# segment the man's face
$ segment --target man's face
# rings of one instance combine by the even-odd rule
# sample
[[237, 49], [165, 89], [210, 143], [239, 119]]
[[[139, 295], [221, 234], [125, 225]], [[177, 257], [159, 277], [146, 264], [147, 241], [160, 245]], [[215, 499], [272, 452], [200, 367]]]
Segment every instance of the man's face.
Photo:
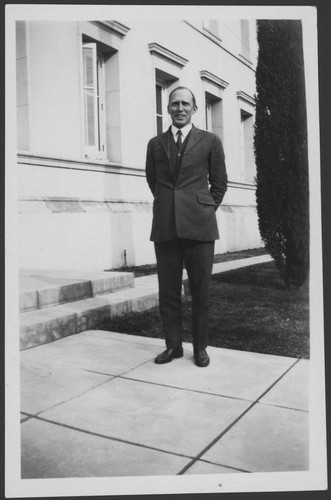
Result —
[[181, 128], [190, 123], [192, 115], [195, 113], [195, 108], [193, 103], [193, 99], [191, 94], [188, 90], [184, 89], [179, 89], [174, 92], [171, 97], [168, 107], [168, 112], [171, 116], [173, 125], [177, 127], [177, 128]]

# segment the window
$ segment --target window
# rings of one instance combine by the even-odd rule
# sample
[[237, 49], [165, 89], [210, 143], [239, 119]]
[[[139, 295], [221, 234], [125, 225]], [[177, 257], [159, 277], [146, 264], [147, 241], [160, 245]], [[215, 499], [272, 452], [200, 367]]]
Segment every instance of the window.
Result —
[[156, 131], [157, 135], [159, 135], [166, 130], [167, 126], [167, 103], [166, 84], [160, 80], [156, 80], [156, 94], [155, 92], [156, 98]]
[[223, 119], [222, 100], [219, 98], [213, 95], [208, 92], [205, 92], [205, 124], [206, 130], [213, 132], [217, 135], [223, 140]]
[[157, 68], [155, 70], [155, 110], [156, 114], [155, 121], [155, 126], [156, 134], [159, 135], [165, 131], [166, 131], [170, 124], [169, 115], [167, 110], [169, 93], [178, 85], [178, 78], [171, 74]]
[[89, 158], [98, 159], [103, 159], [106, 157], [105, 136], [105, 124], [104, 73], [104, 53], [98, 52], [97, 43], [88, 42], [90, 43], [83, 43], [83, 88], [84, 110], [84, 130], [85, 156]]
[[169, 125], [168, 112], [167, 113], [168, 97], [169, 93], [178, 85], [181, 71], [188, 61], [188, 60], [178, 54], [155, 42], [153, 42], [148, 44], [149, 50], [152, 57], [152, 63], [155, 69], [155, 104], [154, 108], [155, 116], [155, 132], [158, 135], [165, 131]]
[[254, 155], [253, 132], [253, 116], [245, 110], [241, 109], [240, 111], [241, 125], [241, 147], [242, 169], [242, 176], [245, 182], [254, 183], [255, 175], [255, 164]]
[[17, 107], [17, 143], [18, 149], [25, 150], [29, 150], [29, 121], [28, 76], [27, 48], [26, 37], [26, 23], [23, 21], [16, 21], [16, 79], [17, 85], [16, 89]]
[[240, 24], [241, 32], [241, 54], [245, 59], [250, 60], [250, 49], [249, 28], [249, 21], [247, 20], [241, 20]]
[[208, 131], [212, 131], [212, 130], [211, 121], [212, 123], [211, 114], [211, 101], [207, 98], [206, 97], [205, 104], [205, 114], [206, 130]]
[[121, 164], [123, 160], [123, 136], [121, 126], [121, 105], [123, 97], [122, 87], [120, 83], [120, 52], [123, 37], [128, 33], [129, 28], [117, 21], [78, 21], [78, 29], [81, 39], [81, 66], [80, 70], [81, 78], [81, 134], [82, 154], [86, 159], [108, 161]]
[[219, 35], [219, 25], [218, 20], [214, 19], [210, 19], [208, 20], [207, 29], [216, 35]]
[[213, 34], [217, 36], [219, 36], [219, 23], [217, 19], [208, 19], [204, 21], [204, 28], [206, 29]]
[[222, 40], [220, 34], [220, 24], [219, 20], [215, 19], [204, 19], [203, 22], [203, 33], [209, 38], [213, 41], [220, 45], [221, 45]]

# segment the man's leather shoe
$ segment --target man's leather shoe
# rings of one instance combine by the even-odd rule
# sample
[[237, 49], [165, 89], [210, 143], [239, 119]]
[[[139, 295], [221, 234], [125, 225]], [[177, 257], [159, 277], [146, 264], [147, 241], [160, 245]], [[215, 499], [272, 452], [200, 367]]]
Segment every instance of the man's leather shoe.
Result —
[[155, 363], [160, 364], [171, 362], [174, 358], [179, 358], [183, 357], [183, 350], [182, 346], [174, 349], [167, 349], [156, 357], [155, 359]]
[[210, 360], [208, 355], [205, 349], [196, 349], [198, 350], [194, 350], [194, 354], [195, 364], [200, 367], [205, 367], [209, 365]]

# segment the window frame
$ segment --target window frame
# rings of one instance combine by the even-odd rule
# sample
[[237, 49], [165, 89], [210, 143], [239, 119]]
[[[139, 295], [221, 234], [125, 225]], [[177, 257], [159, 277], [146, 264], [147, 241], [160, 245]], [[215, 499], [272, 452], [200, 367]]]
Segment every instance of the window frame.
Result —
[[[106, 145], [106, 130], [105, 107], [105, 86], [104, 63], [104, 54], [98, 49], [98, 41], [85, 41], [82, 39], [82, 80], [81, 84], [83, 104], [83, 148], [85, 158], [95, 160], [105, 160], [107, 156]], [[88, 121], [86, 99], [87, 90], [93, 90], [94, 128], [94, 145], [88, 145]], [[92, 52], [93, 87], [86, 85], [86, 68], [84, 54], [85, 49], [91, 49]]]
[[[245, 109], [240, 106], [240, 146], [241, 168], [241, 177], [242, 181], [248, 184], [254, 184], [254, 175], [253, 179], [249, 178], [248, 171], [249, 167], [249, 163], [253, 163], [254, 167], [255, 175], [256, 173], [256, 167], [254, 155], [254, 144], [253, 140], [254, 132], [254, 115]], [[250, 144], [250, 149], [248, 152], [246, 144], [248, 138], [247, 137], [247, 133], [245, 123], [248, 120], [250, 120], [250, 134], [249, 138]], [[252, 159], [247, 162], [247, 152]]]
[[[207, 90], [205, 85], [204, 93], [205, 115], [205, 126], [206, 130], [211, 132], [215, 134], [220, 138], [223, 144], [224, 127], [223, 106], [223, 98], [218, 95], [210, 92], [210, 88]], [[220, 94], [220, 92], [217, 93]]]
[[222, 39], [220, 35], [220, 27], [219, 20], [214, 18], [204, 18], [202, 22], [202, 32], [210, 39], [215, 42], [219, 45], [221, 45], [222, 41]]
[[206, 96], [205, 99], [205, 126], [206, 130], [212, 132], [212, 104], [210, 99]]
[[241, 19], [240, 22], [240, 38], [241, 46], [240, 53], [239, 55], [249, 62], [251, 61], [250, 35], [250, 24], [248, 19]]
[[[168, 123], [167, 118], [167, 87], [166, 82], [156, 77], [155, 82], [155, 127], [156, 135], [159, 135], [164, 132], [167, 128]], [[161, 113], [158, 113], [157, 96], [156, 89], [158, 86], [161, 90], [160, 94], [161, 100]], [[161, 118], [161, 132], [158, 131], [158, 118]]]
[[97, 65], [98, 69], [97, 73], [98, 81], [98, 108], [99, 130], [99, 153], [104, 160], [107, 156], [106, 145], [106, 124], [105, 101], [105, 55], [101, 51], [97, 51]]

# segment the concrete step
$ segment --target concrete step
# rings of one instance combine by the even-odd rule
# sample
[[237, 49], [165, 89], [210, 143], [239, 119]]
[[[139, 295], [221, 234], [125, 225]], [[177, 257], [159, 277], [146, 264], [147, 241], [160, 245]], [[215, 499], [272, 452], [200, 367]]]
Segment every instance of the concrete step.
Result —
[[95, 328], [105, 319], [126, 314], [133, 311], [142, 311], [158, 305], [157, 277], [153, 276], [136, 279], [135, 287], [128, 288], [114, 292], [59, 305], [42, 309], [24, 312], [20, 314], [20, 349], [23, 350], [53, 341], [63, 337], [71, 335]]
[[20, 295], [19, 300], [20, 308], [20, 312], [24, 312], [42, 309], [84, 299], [90, 298], [134, 286], [134, 273], [114, 272], [59, 271], [41, 270], [21, 270], [20, 275]]
[[[147, 310], [158, 305], [158, 286], [157, 275], [146, 276], [134, 279], [133, 273], [111, 272], [92, 272], [30, 271], [21, 270], [20, 275], [21, 283], [20, 346], [21, 351], [26, 349], [90, 329], [95, 329], [103, 321], [112, 317], [126, 314], [133, 311], [142, 311]], [[272, 260], [268, 254], [262, 256], [215, 264], [213, 268], [213, 274], [223, 272]], [[183, 274], [183, 293], [188, 292], [186, 270]]]

